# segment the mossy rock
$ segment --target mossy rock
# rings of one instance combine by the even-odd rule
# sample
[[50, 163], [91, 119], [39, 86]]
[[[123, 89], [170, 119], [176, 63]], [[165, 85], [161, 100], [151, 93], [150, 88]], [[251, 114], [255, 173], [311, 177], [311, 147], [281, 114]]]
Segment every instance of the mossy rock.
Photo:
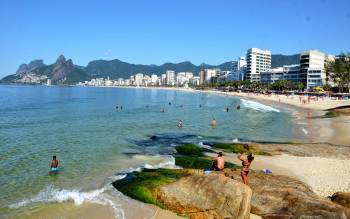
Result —
[[135, 172], [128, 174], [125, 178], [116, 181], [112, 183], [115, 188], [124, 194], [134, 199], [147, 203], [156, 205], [162, 208], [164, 208], [163, 204], [158, 201], [156, 196], [153, 191], [158, 187], [175, 181], [182, 177], [190, 174], [186, 170], [176, 169], [144, 169], [140, 172]]
[[202, 150], [196, 145], [195, 144], [187, 143], [175, 147], [176, 150], [178, 154], [184, 155], [199, 156], [203, 156]]
[[[212, 161], [207, 157], [202, 157], [184, 156], [176, 156], [175, 159], [175, 163], [176, 165], [184, 168], [195, 169], [206, 169], [211, 167], [211, 163]], [[239, 166], [235, 164], [229, 162], [225, 162], [225, 168], [230, 168], [235, 169], [239, 168]]]
[[262, 151], [255, 148], [254, 146], [246, 144], [238, 143], [207, 143], [212, 147], [217, 149], [221, 149], [226, 152], [235, 153], [239, 154], [242, 153], [252, 153], [258, 155], [272, 156], [271, 155], [270, 153], [266, 151]]
[[326, 112], [323, 116], [323, 118], [331, 118], [339, 116], [338, 115], [338, 113], [334, 111], [330, 111]]

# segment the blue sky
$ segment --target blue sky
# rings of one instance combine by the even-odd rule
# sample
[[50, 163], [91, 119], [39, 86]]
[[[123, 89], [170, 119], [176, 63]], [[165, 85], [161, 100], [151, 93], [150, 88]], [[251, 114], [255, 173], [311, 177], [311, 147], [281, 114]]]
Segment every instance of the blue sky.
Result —
[[75, 64], [86, 65], [89, 61], [99, 59], [118, 59], [132, 63], [147, 64], [161, 64], [165, 62], [179, 62], [189, 60], [196, 64], [205, 63], [216, 64], [235, 59], [239, 56], [245, 55], [246, 50], [251, 47], [255, 47], [271, 50], [273, 54], [279, 53], [286, 54], [294, 54], [306, 49], [317, 49], [333, 54], [350, 51], [350, 0], [251, 0], [247, 1], [225, 0], [130, 0], [126, 1], [108, 0], [91, 1], [87, 0], [13, 0], [0, 2], [0, 77], [14, 73], [21, 63], [27, 63], [33, 59], [42, 58], [47, 65], [53, 63], [60, 54], [64, 54], [67, 58], [72, 58]]

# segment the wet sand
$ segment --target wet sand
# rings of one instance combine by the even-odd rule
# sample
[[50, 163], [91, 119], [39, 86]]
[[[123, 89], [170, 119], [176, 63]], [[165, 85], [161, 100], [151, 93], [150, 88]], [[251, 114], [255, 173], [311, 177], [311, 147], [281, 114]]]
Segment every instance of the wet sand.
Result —
[[174, 213], [167, 210], [164, 210], [154, 206], [145, 204], [144, 209], [138, 209], [136, 212], [135, 209], [130, 209], [123, 215], [116, 215], [113, 208], [109, 206], [93, 203], [85, 203], [81, 205], [75, 205], [71, 203], [59, 203], [55, 204], [52, 204], [40, 209], [35, 209], [20, 217], [20, 218], [35, 219], [63, 219], [61, 218], [70, 219], [102, 219], [100, 218], [107, 219], [125, 218], [132, 219], [148, 218], [155, 219], [181, 219], [183, 218]]

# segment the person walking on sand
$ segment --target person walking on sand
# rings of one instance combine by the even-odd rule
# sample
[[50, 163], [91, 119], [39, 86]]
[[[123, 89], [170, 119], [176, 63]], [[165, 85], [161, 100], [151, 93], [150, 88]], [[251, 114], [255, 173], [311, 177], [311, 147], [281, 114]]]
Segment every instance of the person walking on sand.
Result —
[[224, 158], [222, 152], [219, 152], [217, 157], [213, 159], [211, 164], [211, 168], [210, 168], [211, 170], [220, 171], [224, 169], [224, 162], [225, 164]]
[[245, 185], [248, 185], [249, 181], [248, 176], [249, 172], [249, 168], [251, 164], [254, 159], [253, 155], [252, 154], [251, 152], [247, 157], [247, 159], [245, 159], [243, 158], [243, 154], [240, 154], [238, 157], [238, 159], [242, 161], [242, 165], [241, 174], [242, 180]]
[[211, 122], [211, 126], [212, 128], [216, 128], [217, 124], [216, 120], [215, 119], [214, 117]]

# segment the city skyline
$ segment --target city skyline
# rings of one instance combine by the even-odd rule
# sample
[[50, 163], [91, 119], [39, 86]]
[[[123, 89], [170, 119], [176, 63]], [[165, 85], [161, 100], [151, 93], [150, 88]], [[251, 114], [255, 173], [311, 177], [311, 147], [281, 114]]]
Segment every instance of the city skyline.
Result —
[[[203, 62], [211, 64], [218, 64], [235, 59], [245, 53], [247, 48], [254, 47], [271, 50], [273, 54], [283, 54], [287, 55], [296, 54], [309, 49], [315, 49], [336, 55], [341, 52], [346, 52], [350, 50], [347, 40], [350, 35], [349, 20], [350, 22], [349, 2], [341, 0], [337, 1], [316, 0], [306, 2], [295, 0], [293, 1], [271, 1], [260, 5], [258, 1], [242, 2], [238, 3], [226, 1], [221, 2], [201, 1], [166, 3], [158, 1], [144, 2], [128, 2], [104, 1], [104, 4], [96, 2], [83, 3], [79, 1], [70, 2], [64, 1], [57, 3], [53, 2], [37, 1], [36, 4], [22, 1], [4, 2], [0, 10], [0, 24], [6, 32], [0, 36], [1, 46], [0, 58], [7, 61], [0, 63], [0, 77], [15, 73], [19, 65], [39, 58], [44, 59], [46, 64], [53, 63], [59, 54], [64, 54], [73, 59], [76, 64], [86, 66], [89, 61], [101, 59], [109, 60], [118, 59], [131, 63], [140, 64], [162, 64], [166, 62], [178, 63], [184, 61], [190, 61], [197, 65]], [[69, 5], [61, 10], [62, 5]]]

